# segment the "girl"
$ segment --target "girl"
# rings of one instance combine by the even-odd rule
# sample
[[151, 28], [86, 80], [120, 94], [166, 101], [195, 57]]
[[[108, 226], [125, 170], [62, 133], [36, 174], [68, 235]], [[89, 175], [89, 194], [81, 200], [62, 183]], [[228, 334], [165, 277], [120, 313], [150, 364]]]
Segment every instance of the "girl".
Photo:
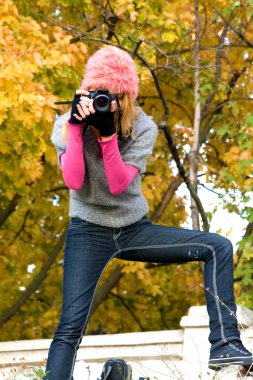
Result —
[[[153, 121], [135, 103], [138, 92], [138, 77], [133, 60], [128, 54], [114, 47], [104, 47], [96, 52], [88, 61], [81, 89], [77, 90], [72, 105], [71, 112], [58, 118], [55, 123], [52, 136], [52, 141], [56, 148], [65, 183], [70, 189], [70, 221], [67, 234], [64, 255], [63, 294], [63, 302], [60, 320], [50, 347], [46, 371], [50, 371], [46, 378], [50, 380], [72, 380], [76, 354], [86, 327], [91, 306], [97, 284], [104, 269], [112, 258], [146, 262], [169, 263], [179, 263], [191, 261], [204, 261], [205, 265], [204, 276], [206, 301], [210, 324], [210, 337], [211, 349], [208, 367], [216, 369], [233, 364], [240, 364], [247, 367], [252, 366], [252, 354], [245, 349], [240, 339], [236, 316], [236, 308], [233, 290], [233, 254], [231, 242], [223, 237], [213, 233], [155, 225], [146, 217], [148, 205], [141, 191], [141, 176], [145, 170], [147, 155], [151, 152], [157, 136], [157, 128]], [[119, 104], [112, 100], [109, 112], [98, 112], [93, 106], [93, 100], [88, 97], [88, 90], [94, 91], [102, 88], [107, 89], [111, 95], [117, 93]], [[123, 112], [121, 123], [119, 122], [118, 111], [121, 107]], [[66, 142], [61, 136], [67, 132]]]

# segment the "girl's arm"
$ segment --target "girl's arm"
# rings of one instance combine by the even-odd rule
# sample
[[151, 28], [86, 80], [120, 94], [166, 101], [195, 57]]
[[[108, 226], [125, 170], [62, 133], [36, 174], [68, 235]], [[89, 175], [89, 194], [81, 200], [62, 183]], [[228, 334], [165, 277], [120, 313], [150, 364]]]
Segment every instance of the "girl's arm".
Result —
[[113, 137], [105, 141], [100, 138], [98, 140], [102, 150], [105, 171], [110, 191], [114, 195], [124, 192], [132, 181], [139, 171], [139, 169], [131, 165], [124, 163], [121, 156], [118, 146], [116, 135], [113, 135]]
[[81, 124], [70, 124], [69, 122], [69, 127], [67, 145], [66, 150], [60, 157], [61, 164], [64, 182], [70, 189], [77, 190], [81, 189], [84, 181], [85, 175], [85, 166], [83, 152], [83, 141], [82, 137], [83, 125]]

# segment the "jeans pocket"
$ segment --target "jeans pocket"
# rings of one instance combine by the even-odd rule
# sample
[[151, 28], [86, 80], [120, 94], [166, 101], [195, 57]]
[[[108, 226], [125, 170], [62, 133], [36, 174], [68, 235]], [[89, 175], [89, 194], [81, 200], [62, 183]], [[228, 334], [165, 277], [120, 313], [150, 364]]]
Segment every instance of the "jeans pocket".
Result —
[[68, 228], [71, 229], [81, 228], [81, 227], [89, 225], [87, 224], [89, 223], [85, 220], [83, 220], [77, 217], [72, 217], [69, 223]]
[[129, 227], [136, 226], [143, 224], [151, 224], [151, 222], [149, 218], [145, 215], [145, 216], [140, 219], [134, 223], [130, 225], [129, 226]]

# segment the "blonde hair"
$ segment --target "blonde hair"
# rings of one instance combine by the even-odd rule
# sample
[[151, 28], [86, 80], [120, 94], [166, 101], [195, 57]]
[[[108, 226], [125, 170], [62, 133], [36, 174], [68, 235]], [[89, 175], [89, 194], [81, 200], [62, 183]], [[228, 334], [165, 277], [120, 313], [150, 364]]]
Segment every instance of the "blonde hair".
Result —
[[[133, 138], [134, 137], [133, 132], [135, 122], [140, 112], [140, 110], [136, 105], [134, 100], [130, 94], [126, 93], [125, 93], [121, 103], [122, 112], [123, 112], [121, 120], [122, 136], [125, 138], [131, 137]], [[66, 142], [67, 141], [68, 131], [68, 123], [66, 122], [63, 126], [61, 130], [61, 136], [62, 140]], [[118, 134], [118, 120], [119, 116], [117, 110], [115, 113], [114, 120], [116, 126], [116, 130]]]

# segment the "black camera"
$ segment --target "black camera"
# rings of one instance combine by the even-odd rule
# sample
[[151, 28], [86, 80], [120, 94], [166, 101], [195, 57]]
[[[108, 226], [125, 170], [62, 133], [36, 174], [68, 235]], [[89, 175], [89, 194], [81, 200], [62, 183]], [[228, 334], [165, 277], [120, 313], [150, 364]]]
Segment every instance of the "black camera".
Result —
[[[95, 91], [88, 91], [90, 95], [79, 95], [79, 97], [84, 96], [88, 97], [92, 99], [93, 99], [93, 106], [95, 110], [96, 111], [102, 113], [108, 112], [110, 109], [112, 101], [114, 101], [115, 100], [118, 106], [119, 111], [121, 114], [121, 109], [117, 96], [117, 94], [110, 94], [108, 90], [109, 89], [102, 88]], [[72, 104], [72, 101], [58, 101], [60, 102], [55, 102], [55, 104]]]
[[[108, 90], [109, 89], [102, 88], [100, 89], [95, 90], [97, 91], [88, 91], [90, 95], [83, 95], [90, 98], [93, 99], [93, 106], [96, 112], [105, 113], [109, 111], [111, 106], [112, 101], [116, 101], [118, 109], [119, 118], [118, 119], [118, 139], [121, 140], [126, 141], [129, 139], [123, 137], [121, 125], [121, 119], [123, 112], [118, 98], [117, 95], [123, 95], [121, 94], [110, 94]], [[58, 101], [60, 102], [55, 102], [55, 104], [71, 104], [74, 102], [72, 101]], [[74, 101], [76, 101], [76, 98], [81, 95], [76, 95]]]
[[110, 109], [112, 101], [116, 100], [116, 96], [112, 94], [110, 94], [108, 90], [103, 88], [102, 88], [95, 91], [89, 91], [90, 94], [90, 98], [93, 99], [93, 106], [95, 110], [96, 111], [101, 113], [108, 112]]

